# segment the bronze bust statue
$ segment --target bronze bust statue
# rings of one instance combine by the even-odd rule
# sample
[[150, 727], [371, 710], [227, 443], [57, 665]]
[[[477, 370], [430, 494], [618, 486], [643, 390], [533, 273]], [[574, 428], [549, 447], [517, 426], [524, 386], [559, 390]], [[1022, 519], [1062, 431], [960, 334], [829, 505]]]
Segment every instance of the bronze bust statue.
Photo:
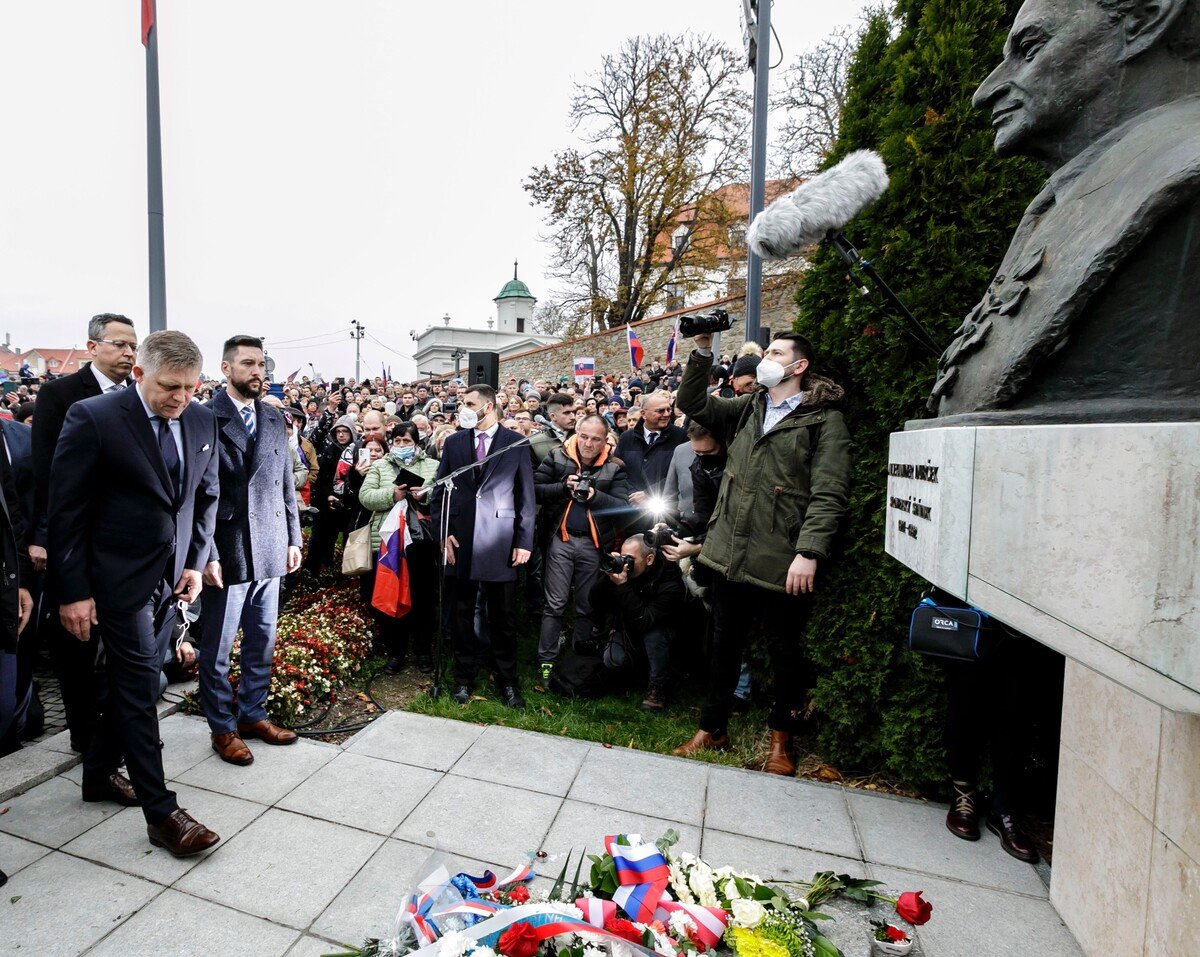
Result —
[[942, 356], [928, 407], [940, 417], [926, 425], [1049, 422], [1175, 421], [1200, 418], [1200, 0], [1026, 0], [1006, 40], [1004, 60], [975, 92], [974, 105], [991, 110], [997, 154], [1032, 156], [1052, 173], [1025, 213], [995, 279]]

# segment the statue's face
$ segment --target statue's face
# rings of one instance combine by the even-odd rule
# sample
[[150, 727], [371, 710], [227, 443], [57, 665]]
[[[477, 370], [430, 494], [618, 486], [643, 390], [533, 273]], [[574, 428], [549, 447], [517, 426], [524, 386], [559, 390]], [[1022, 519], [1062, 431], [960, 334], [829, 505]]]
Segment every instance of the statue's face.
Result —
[[1062, 162], [1108, 130], [1108, 109], [1099, 108], [1105, 96], [1110, 95], [1121, 78], [1122, 32], [1119, 24], [1112, 24], [1096, 0], [1027, 0], [1020, 9], [1005, 44], [1005, 58], [976, 91], [973, 102], [977, 108], [991, 110], [996, 152], [1001, 156], [1026, 155]]

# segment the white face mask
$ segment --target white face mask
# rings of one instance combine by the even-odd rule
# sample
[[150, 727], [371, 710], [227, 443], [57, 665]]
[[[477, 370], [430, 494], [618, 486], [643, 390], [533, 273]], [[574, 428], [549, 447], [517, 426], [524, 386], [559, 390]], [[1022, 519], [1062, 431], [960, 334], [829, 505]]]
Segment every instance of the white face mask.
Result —
[[783, 381], [786, 371], [797, 364], [801, 359], [791, 363], [786, 367], [768, 358], [763, 358], [756, 369], [756, 378], [758, 383], [769, 389], [775, 387]]
[[464, 406], [458, 413], [458, 422], [461, 427], [465, 429], [471, 429], [475, 428], [479, 420], [478, 414], [474, 410]]

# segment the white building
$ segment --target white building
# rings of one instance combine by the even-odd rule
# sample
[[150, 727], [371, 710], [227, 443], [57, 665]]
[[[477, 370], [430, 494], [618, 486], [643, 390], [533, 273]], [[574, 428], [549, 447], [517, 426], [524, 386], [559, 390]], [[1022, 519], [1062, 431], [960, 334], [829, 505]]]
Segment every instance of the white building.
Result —
[[414, 333], [416, 348], [414, 356], [419, 374], [447, 375], [467, 368], [469, 352], [497, 352], [501, 358], [560, 341], [559, 337], [533, 334], [532, 329], [533, 308], [537, 300], [517, 275], [517, 264], [514, 263], [514, 278], [505, 284], [495, 299], [497, 318], [487, 321], [487, 328], [454, 325], [449, 315], [444, 316], [441, 323], [432, 325], [420, 334]]

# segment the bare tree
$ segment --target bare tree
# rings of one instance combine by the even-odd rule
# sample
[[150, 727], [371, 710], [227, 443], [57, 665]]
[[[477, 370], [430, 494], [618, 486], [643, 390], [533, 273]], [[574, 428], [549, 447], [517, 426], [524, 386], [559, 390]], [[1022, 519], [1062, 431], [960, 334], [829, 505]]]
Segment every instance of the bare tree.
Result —
[[585, 335], [594, 330], [590, 328], [590, 315], [588, 311], [569, 304], [551, 301], [541, 304], [535, 309], [532, 319], [533, 332], [541, 335], [554, 336], [566, 339]]
[[535, 203], [546, 209], [551, 230], [550, 270], [562, 286], [561, 304], [585, 311], [598, 329], [639, 320], [666, 297], [667, 286], [687, 288], [716, 256], [720, 241], [713, 230], [702, 230], [704, 201], [717, 187], [745, 176], [749, 99], [740, 84], [741, 60], [730, 48], [711, 39], [687, 34], [631, 38], [616, 54], [605, 57], [599, 71], [576, 85], [569, 117], [584, 146], [556, 153], [553, 162], [533, 171], [524, 185]]
[[845, 100], [847, 71], [859, 39], [860, 28], [840, 27], [813, 47], [799, 54], [785, 71], [781, 89], [772, 99], [772, 109], [787, 114], [775, 148], [770, 152], [775, 175], [802, 178], [813, 175], [836, 142], [841, 113]]

